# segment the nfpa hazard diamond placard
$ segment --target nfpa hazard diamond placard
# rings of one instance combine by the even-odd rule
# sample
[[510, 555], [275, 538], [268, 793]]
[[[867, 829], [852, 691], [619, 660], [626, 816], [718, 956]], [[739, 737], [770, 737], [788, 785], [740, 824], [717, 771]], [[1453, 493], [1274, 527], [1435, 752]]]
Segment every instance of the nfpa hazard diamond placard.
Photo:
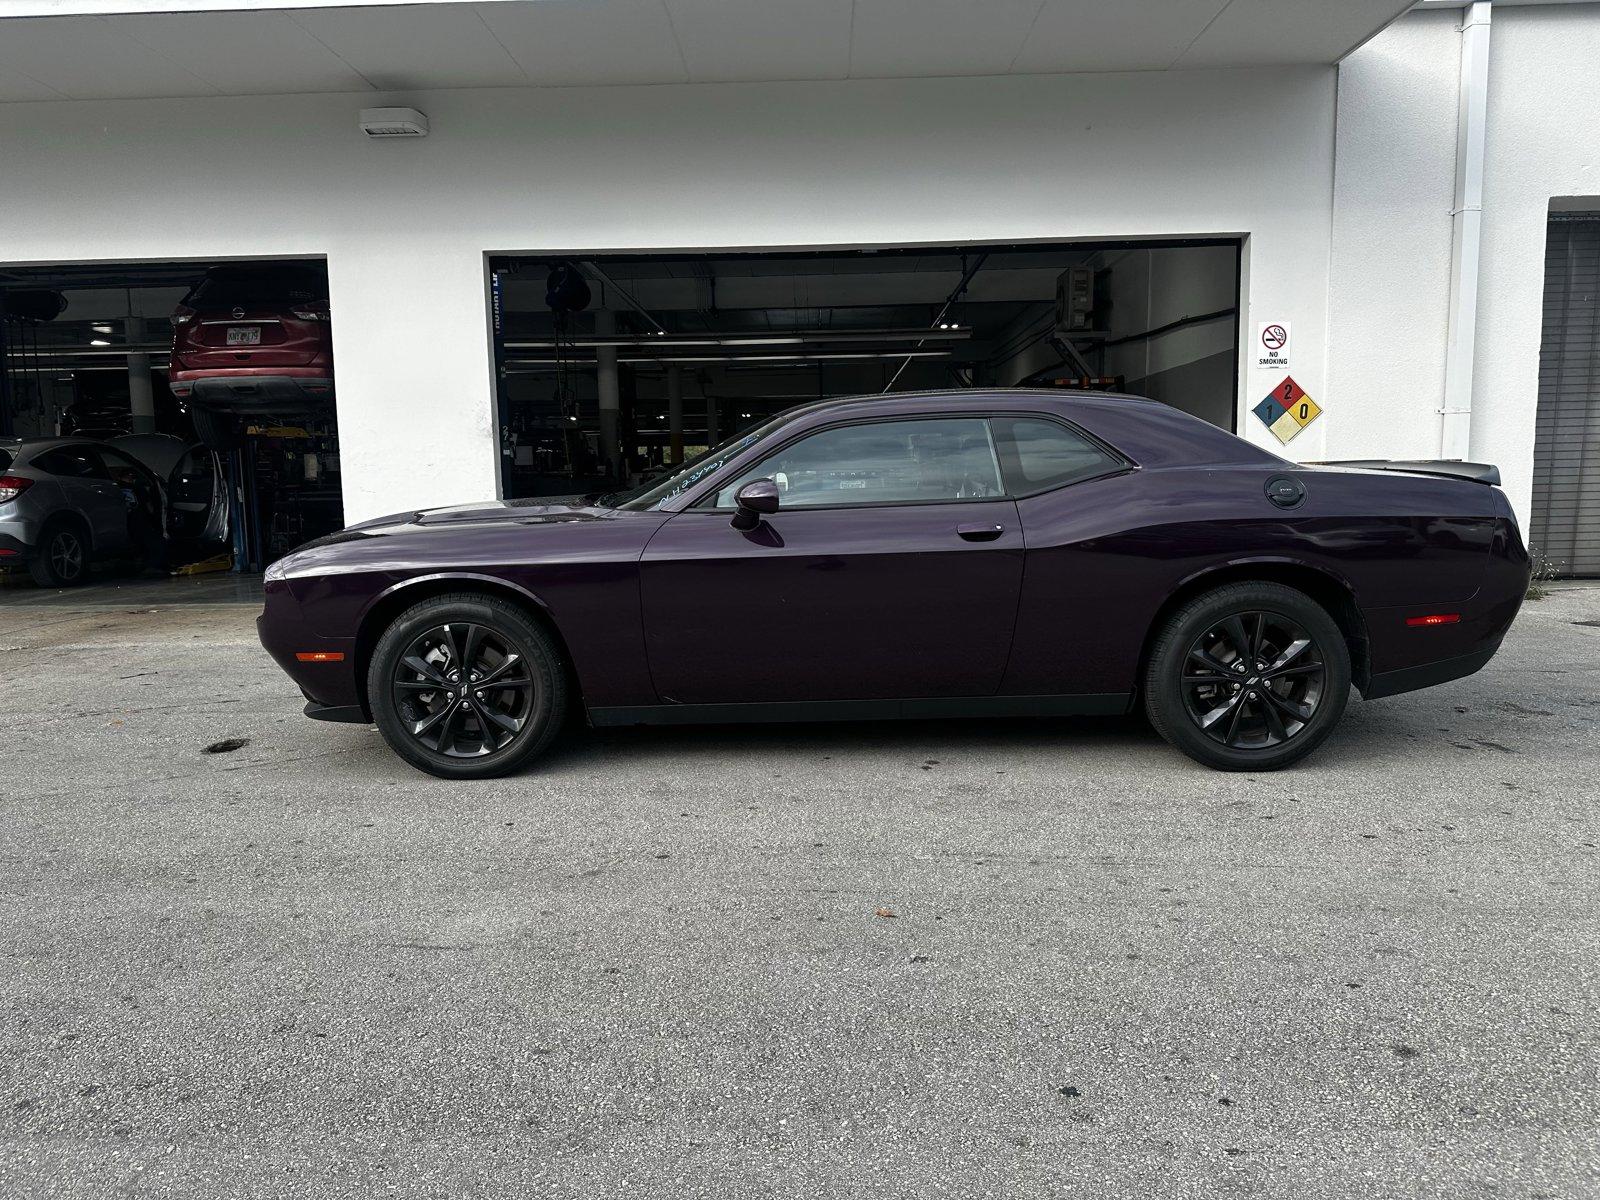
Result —
[[1281, 443], [1287, 443], [1320, 415], [1322, 410], [1291, 377], [1286, 376], [1252, 411], [1271, 431]]

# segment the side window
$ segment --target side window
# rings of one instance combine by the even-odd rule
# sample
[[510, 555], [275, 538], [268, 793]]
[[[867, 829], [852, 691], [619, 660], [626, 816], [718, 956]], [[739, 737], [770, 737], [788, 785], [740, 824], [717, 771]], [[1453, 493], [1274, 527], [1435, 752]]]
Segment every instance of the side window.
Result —
[[779, 487], [782, 508], [944, 501], [998, 497], [1004, 493], [987, 421], [975, 418], [905, 420], [848, 426], [817, 432], [777, 452], [716, 493], [715, 506], [731, 510], [737, 489], [753, 479], [772, 478]]
[[52, 449], [41, 454], [33, 460], [32, 466], [51, 474], [68, 478], [105, 479], [110, 478], [98, 455], [92, 448], [81, 446], [66, 446]]
[[137, 488], [147, 488], [149, 484], [149, 476], [129, 459], [116, 451], [106, 450], [99, 453], [105, 464], [113, 481], [122, 486]]
[[1052, 420], [1028, 417], [1005, 417], [993, 419], [994, 435], [1009, 492], [1014, 495], [1028, 495], [1119, 469], [1124, 463], [1080, 434]]
[[159, 511], [161, 497], [157, 482], [151, 473], [118, 451], [106, 449], [100, 452], [112, 479], [128, 498], [131, 508], [143, 508], [153, 513]]
[[172, 498], [175, 502], [193, 504], [210, 504], [214, 488], [212, 457], [210, 451], [197, 447], [186, 453], [173, 475], [170, 485]]

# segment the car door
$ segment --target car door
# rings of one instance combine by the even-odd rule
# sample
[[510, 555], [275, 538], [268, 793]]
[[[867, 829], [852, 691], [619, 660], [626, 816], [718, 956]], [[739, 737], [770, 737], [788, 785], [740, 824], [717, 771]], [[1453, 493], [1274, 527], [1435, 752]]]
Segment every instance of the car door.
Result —
[[52, 448], [36, 457], [33, 465], [51, 474], [60, 486], [67, 503], [89, 522], [95, 550], [99, 552], [120, 550], [127, 545], [127, 503], [122, 491], [113, 481], [108, 470], [94, 447], [86, 444], [71, 444]]
[[149, 469], [117, 450], [109, 447], [96, 448], [112, 481], [122, 497], [124, 530], [135, 536], [163, 535], [165, 531], [165, 500], [159, 480]]
[[[997, 691], [1009, 653], [1021, 583], [1023, 544], [1015, 502], [1004, 493], [987, 420], [975, 416], [860, 421], [802, 435], [664, 524], [647, 545], [641, 561], [641, 590], [650, 669], [658, 695], [665, 703], [743, 703], [987, 696]], [[772, 478], [780, 489], [780, 508], [747, 533], [730, 526], [736, 489], [755, 478]]]

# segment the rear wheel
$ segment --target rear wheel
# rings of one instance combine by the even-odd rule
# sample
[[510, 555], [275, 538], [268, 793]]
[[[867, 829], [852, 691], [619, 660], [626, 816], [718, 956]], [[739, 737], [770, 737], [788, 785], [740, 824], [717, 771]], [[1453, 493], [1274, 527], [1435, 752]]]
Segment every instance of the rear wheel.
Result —
[[30, 572], [35, 582], [44, 587], [71, 587], [83, 582], [87, 578], [88, 546], [80, 530], [71, 521], [59, 520], [46, 527], [39, 542], [37, 552], [29, 562]]
[[1157, 634], [1145, 678], [1145, 705], [1152, 724], [1168, 741], [1194, 759], [1218, 769], [1265, 771], [1288, 766], [1309, 754], [1331, 733], [1346, 706], [1350, 684], [1350, 659], [1344, 636], [1330, 615], [1307, 595], [1283, 585], [1263, 582], [1227, 585], [1198, 596], [1172, 615]]
[[542, 752], [560, 729], [566, 706], [566, 680], [558, 651], [549, 636], [521, 608], [494, 597], [461, 592], [426, 600], [402, 613], [383, 634], [374, 651], [368, 674], [368, 696], [375, 723], [394, 752], [421, 770], [446, 778], [488, 778], [514, 773]]
[[210, 449], [223, 452], [239, 448], [242, 444], [242, 422], [237, 415], [213, 410], [194, 403], [190, 409], [190, 416], [197, 438]]

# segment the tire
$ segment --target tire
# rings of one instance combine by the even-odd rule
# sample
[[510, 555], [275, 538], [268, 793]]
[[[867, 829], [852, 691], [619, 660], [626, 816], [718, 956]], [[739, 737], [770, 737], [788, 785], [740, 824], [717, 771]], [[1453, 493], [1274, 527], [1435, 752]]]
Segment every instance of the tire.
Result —
[[154, 522], [143, 516], [136, 516], [130, 523], [130, 558], [139, 570], [147, 572], [164, 570], [168, 555], [168, 543]]
[[[369, 704], [377, 727], [393, 751], [420, 770], [446, 779], [494, 778], [516, 772], [544, 751], [562, 726], [567, 706], [567, 680], [562, 660], [552, 638], [521, 607], [482, 593], [462, 592], [430, 598], [401, 613], [382, 634], [374, 650], [367, 677]], [[504, 685], [479, 691], [450, 671], [466, 660], [491, 680], [504, 680]]]
[[[1333, 732], [1347, 704], [1351, 675], [1349, 651], [1344, 635], [1328, 612], [1304, 593], [1276, 583], [1248, 582], [1221, 586], [1186, 603], [1166, 620], [1155, 636], [1144, 680], [1145, 709], [1153, 726], [1171, 744], [1205, 766], [1231, 771], [1268, 771], [1287, 767], [1311, 753]], [[1234, 647], [1241, 643], [1251, 653], [1243, 656]]]
[[222, 452], [230, 451], [239, 448], [243, 444], [242, 423], [236, 415], [210, 409], [198, 404], [192, 404], [190, 410], [190, 417], [197, 438], [210, 449]]
[[88, 579], [89, 547], [82, 528], [74, 520], [57, 518], [46, 525], [39, 540], [36, 553], [29, 562], [30, 574], [40, 587], [54, 588], [74, 587]]

